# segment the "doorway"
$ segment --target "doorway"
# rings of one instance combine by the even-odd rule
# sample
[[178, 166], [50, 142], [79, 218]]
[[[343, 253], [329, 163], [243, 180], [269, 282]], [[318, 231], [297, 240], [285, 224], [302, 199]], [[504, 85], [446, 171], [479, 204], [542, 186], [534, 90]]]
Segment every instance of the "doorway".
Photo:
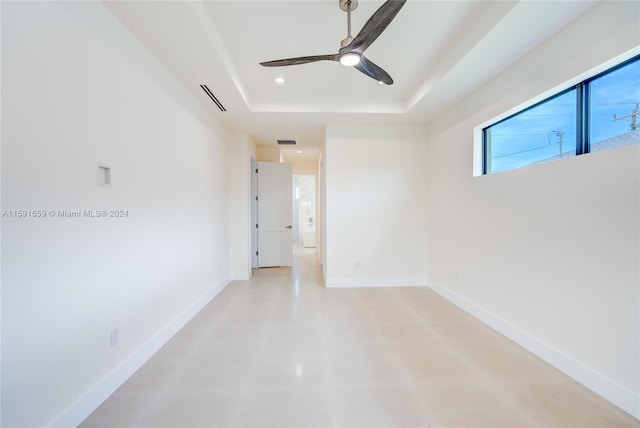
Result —
[[[289, 241], [290, 249], [294, 251], [303, 251], [307, 253], [316, 253], [318, 224], [317, 215], [317, 189], [316, 175], [292, 175], [290, 179], [291, 221], [291, 236]], [[259, 222], [258, 203], [258, 167], [260, 163], [252, 157], [251, 198], [251, 268], [257, 268], [263, 264], [259, 262], [258, 252], [259, 248], [258, 226]]]
[[292, 200], [293, 222], [293, 232], [292, 236], [293, 244], [305, 248], [316, 248], [316, 175], [293, 175], [293, 196]]

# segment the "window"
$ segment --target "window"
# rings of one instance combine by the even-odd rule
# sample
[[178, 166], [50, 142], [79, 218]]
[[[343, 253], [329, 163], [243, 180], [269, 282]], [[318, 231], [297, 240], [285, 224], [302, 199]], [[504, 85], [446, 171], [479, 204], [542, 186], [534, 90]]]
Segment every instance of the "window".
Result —
[[516, 168], [558, 157], [571, 156], [576, 154], [576, 89], [572, 89], [540, 103], [485, 129], [484, 133], [486, 160], [486, 173], [497, 172]]
[[640, 58], [636, 58], [633, 62], [624, 64], [601, 76], [593, 79], [589, 83], [590, 102], [589, 119], [590, 126], [589, 131], [590, 151], [592, 152], [640, 142], [640, 119], [639, 115], [640, 93]]
[[576, 85], [543, 101], [484, 128], [482, 133], [483, 151], [483, 174], [499, 172], [524, 166], [640, 142], [640, 55]]

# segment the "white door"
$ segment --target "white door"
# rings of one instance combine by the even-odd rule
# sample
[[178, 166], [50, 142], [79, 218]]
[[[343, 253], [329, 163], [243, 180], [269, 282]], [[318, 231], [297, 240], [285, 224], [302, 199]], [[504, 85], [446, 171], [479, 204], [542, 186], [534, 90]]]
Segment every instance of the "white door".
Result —
[[257, 228], [258, 232], [258, 267], [285, 266], [292, 266], [292, 260], [292, 169], [291, 164], [266, 162], [258, 162], [257, 184], [258, 190]]

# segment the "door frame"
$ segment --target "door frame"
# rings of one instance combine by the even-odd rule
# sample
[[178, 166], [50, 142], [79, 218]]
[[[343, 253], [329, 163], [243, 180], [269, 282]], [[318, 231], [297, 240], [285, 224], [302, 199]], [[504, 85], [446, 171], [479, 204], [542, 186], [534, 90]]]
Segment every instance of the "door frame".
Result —
[[251, 224], [250, 222], [251, 234], [251, 268], [253, 269], [258, 267], [258, 258], [257, 254], [258, 248], [258, 231], [256, 225], [258, 223], [257, 218], [257, 211], [258, 207], [257, 202], [257, 172], [258, 162], [252, 154], [251, 159], [251, 196], [250, 200], [251, 206]]

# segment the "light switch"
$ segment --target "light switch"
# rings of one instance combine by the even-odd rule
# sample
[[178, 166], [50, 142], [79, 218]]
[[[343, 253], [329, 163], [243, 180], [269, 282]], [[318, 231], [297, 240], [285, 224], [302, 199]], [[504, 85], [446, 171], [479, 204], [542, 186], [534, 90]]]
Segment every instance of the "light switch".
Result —
[[100, 187], [111, 187], [111, 169], [109, 166], [102, 164], [97, 164], [97, 185]]

